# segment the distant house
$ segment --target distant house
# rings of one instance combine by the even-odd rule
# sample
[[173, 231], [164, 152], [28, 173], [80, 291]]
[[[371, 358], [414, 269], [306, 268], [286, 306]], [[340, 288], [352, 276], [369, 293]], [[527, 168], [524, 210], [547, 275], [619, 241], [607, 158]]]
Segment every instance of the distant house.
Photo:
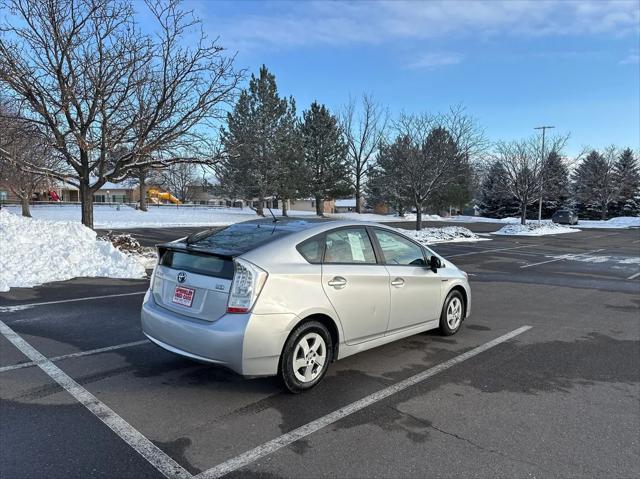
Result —
[[340, 213], [355, 212], [356, 208], [356, 198], [350, 198], [348, 199], [335, 199], [335, 213]]
[[[9, 185], [0, 181], [0, 201], [5, 202], [15, 202], [19, 201], [19, 197], [14, 194]], [[31, 201], [49, 201], [49, 188], [45, 187], [41, 187], [34, 191], [32, 196]]]
[[[139, 200], [139, 190], [137, 185], [129, 183], [118, 183], [106, 182], [102, 187], [95, 192], [93, 196], [95, 203], [131, 203]], [[61, 200], [65, 202], [80, 202], [79, 191], [77, 187], [68, 183], [64, 182], [59, 184], [56, 190]]]
[[202, 182], [198, 181], [190, 184], [187, 187], [187, 203], [223, 207], [239, 207], [241, 208], [245, 206], [245, 201], [235, 198], [231, 198], [223, 192], [219, 185], [211, 184], [207, 182]]
[[[303, 211], [316, 212], [316, 203], [315, 199], [311, 198], [304, 198], [302, 199], [291, 200], [290, 205], [291, 210]], [[323, 213], [327, 214], [336, 212], [335, 204], [335, 200], [324, 200], [324, 209]]]
[[94, 193], [94, 202], [99, 203], [131, 203], [137, 201], [139, 198], [139, 188], [135, 185], [130, 184], [106, 182], [101, 188]]

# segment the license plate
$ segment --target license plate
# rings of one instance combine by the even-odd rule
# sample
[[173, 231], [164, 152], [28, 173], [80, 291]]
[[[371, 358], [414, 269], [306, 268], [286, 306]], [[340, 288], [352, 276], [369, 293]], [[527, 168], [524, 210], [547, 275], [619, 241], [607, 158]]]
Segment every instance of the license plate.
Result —
[[191, 307], [192, 305], [195, 290], [187, 288], [180, 286], [176, 286], [174, 293], [173, 300], [174, 303], [187, 307]]

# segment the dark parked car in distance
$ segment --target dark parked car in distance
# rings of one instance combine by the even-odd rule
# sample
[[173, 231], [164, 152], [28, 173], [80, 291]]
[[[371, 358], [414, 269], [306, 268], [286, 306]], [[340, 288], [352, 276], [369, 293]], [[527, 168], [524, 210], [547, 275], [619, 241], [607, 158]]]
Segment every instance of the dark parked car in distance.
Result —
[[553, 223], [573, 225], [578, 225], [578, 215], [572, 211], [567, 209], [562, 209], [557, 211], [553, 214], [552, 219]]

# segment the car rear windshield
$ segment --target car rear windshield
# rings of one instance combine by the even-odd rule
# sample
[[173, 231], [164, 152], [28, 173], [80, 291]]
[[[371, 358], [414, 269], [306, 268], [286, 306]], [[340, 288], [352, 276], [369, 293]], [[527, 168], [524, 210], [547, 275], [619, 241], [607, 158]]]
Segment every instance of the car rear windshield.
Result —
[[205, 237], [189, 243], [199, 249], [205, 249], [220, 254], [232, 256], [240, 255], [277, 239], [295, 232], [303, 230], [309, 227], [314, 223], [304, 220], [290, 220], [274, 222], [269, 221], [261, 222], [254, 222], [238, 223], [215, 232]]
[[228, 279], [233, 279], [234, 270], [233, 261], [230, 259], [201, 253], [191, 252], [183, 252], [170, 250], [166, 250], [162, 255], [160, 259], [160, 264], [174, 269], [210, 276]]

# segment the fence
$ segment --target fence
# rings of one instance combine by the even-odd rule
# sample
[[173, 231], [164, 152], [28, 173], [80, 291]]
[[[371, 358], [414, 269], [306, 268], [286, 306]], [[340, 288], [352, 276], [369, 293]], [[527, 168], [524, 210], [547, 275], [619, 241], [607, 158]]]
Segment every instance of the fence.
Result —
[[[233, 206], [206, 204], [158, 204], [150, 202], [146, 204], [148, 209], [162, 208], [185, 209], [233, 209], [242, 210], [243, 206]], [[63, 201], [30, 201], [30, 206], [58, 207], [73, 206], [80, 206], [81, 202]], [[94, 202], [94, 208], [103, 206], [114, 207], [120, 207], [125, 206], [135, 209], [139, 209], [139, 203], [133, 202]], [[15, 200], [1, 199], [0, 205], [5, 206], [13, 205], [20, 206], [21, 204], [19, 200]]]

